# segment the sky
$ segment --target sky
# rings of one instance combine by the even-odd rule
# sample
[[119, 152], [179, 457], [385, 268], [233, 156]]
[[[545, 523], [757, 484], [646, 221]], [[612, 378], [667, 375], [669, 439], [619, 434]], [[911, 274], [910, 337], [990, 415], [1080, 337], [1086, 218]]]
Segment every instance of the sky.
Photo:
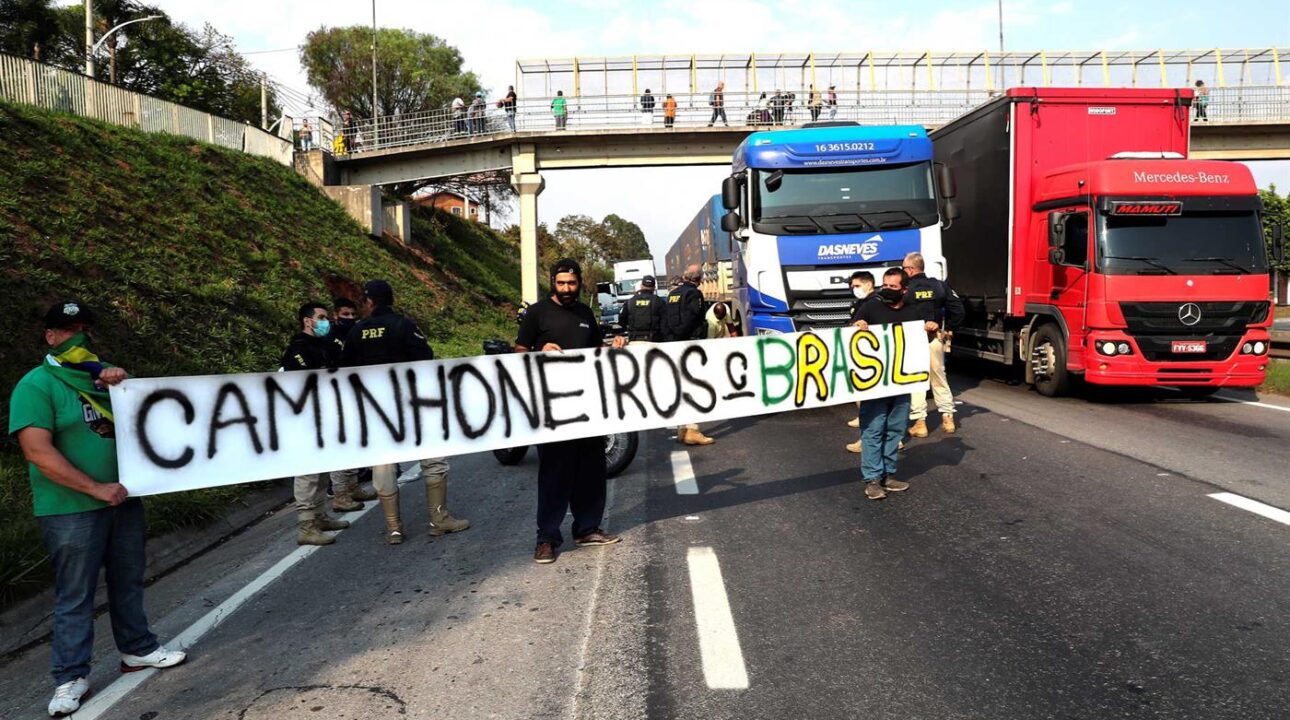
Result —
[[[501, 93], [513, 82], [516, 58], [622, 55], [812, 51], [817, 53], [895, 50], [995, 50], [1000, 43], [997, 0], [908, 0], [898, 4], [883, 0], [470, 0], [374, 0], [377, 24], [436, 34], [461, 50], [467, 68], [477, 73], [485, 87]], [[1290, 47], [1290, 21], [1284, 0], [1077, 0], [1003, 0], [1004, 46], [1010, 50]], [[585, 214], [599, 219], [612, 212], [640, 224], [660, 266], [667, 248], [726, 174], [721, 167], [547, 172], [538, 214], [552, 226], [565, 214]], [[194, 27], [208, 22], [230, 37], [255, 65], [285, 86], [308, 90], [295, 50], [308, 32], [320, 27], [372, 23], [372, 2], [365, 0], [143, 0]], [[1290, 162], [1250, 164], [1261, 187], [1271, 182], [1290, 189]], [[1290, 74], [1290, 58], [1284, 58], [1283, 73]]]

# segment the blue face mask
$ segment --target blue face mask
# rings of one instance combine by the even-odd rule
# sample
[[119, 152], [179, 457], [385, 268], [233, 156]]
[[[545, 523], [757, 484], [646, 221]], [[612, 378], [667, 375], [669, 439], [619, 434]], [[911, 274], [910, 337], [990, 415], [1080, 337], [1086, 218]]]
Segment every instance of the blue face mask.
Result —
[[313, 328], [315, 336], [320, 337], [325, 337], [330, 333], [331, 325], [329, 320], [324, 319], [322, 320], [316, 320]]

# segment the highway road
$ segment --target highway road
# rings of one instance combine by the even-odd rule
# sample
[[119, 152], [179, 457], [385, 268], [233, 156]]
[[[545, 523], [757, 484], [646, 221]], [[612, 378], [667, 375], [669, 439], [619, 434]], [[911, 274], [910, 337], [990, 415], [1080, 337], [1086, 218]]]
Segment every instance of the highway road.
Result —
[[[509, 469], [486, 455], [453, 460], [452, 507], [475, 523], [463, 534], [430, 540], [425, 533], [421, 492], [404, 490], [410, 540], [398, 548], [382, 545], [379, 514], [369, 511], [331, 547], [299, 553], [290, 512], [271, 517], [152, 585], [147, 602], [163, 638], [205, 627], [213, 610], [223, 621], [199, 635], [186, 666], [118, 683], [106, 622], [101, 620], [93, 685], [100, 696], [76, 717], [156, 720], [175, 718], [663, 718], [667, 719], [892, 718], [1284, 718], [1290, 703], [1290, 482], [1290, 403], [1192, 400], [1171, 392], [1095, 393], [1093, 398], [1048, 400], [1002, 379], [959, 374], [960, 433], [912, 441], [902, 456], [900, 476], [914, 487], [879, 503], [864, 499], [844, 407], [769, 416], [705, 428], [719, 443], [685, 450], [660, 431], [649, 433], [633, 468], [612, 483], [608, 528], [625, 536], [620, 546], [566, 550], [552, 566], [531, 563], [536, 457]], [[0, 666], [0, 718], [42, 717], [48, 697], [48, 647], [38, 646]]]

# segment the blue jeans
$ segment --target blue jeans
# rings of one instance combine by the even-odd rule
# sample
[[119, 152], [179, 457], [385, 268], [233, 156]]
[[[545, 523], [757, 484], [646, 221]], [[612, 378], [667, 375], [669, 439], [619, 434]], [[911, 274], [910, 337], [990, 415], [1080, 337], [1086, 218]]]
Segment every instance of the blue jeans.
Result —
[[145, 655], [160, 647], [157, 638], [150, 630], [143, 606], [145, 563], [145, 520], [142, 502], [138, 499], [128, 499], [119, 506], [63, 515], [47, 516], [37, 518], [55, 574], [55, 598], [51, 666], [55, 683], [60, 684], [89, 675], [94, 633], [94, 597], [100, 569], [105, 567], [109, 610], [115, 643], [121, 654]]
[[859, 413], [861, 429], [862, 452], [861, 469], [865, 482], [878, 481], [895, 474], [897, 466], [897, 455], [899, 444], [908, 428], [910, 408], [910, 394], [903, 394], [871, 400], [866, 399], [861, 403]]

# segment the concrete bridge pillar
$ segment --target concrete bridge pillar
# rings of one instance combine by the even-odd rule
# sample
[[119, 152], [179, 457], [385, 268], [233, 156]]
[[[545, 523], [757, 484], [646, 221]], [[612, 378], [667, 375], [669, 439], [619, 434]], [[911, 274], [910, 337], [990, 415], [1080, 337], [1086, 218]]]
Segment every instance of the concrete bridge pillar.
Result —
[[538, 259], [537, 236], [538, 220], [537, 197], [545, 187], [544, 178], [537, 172], [535, 146], [531, 144], [519, 144], [512, 150], [513, 170], [511, 182], [519, 196], [519, 216], [522, 284], [522, 300], [531, 304], [538, 300]]

